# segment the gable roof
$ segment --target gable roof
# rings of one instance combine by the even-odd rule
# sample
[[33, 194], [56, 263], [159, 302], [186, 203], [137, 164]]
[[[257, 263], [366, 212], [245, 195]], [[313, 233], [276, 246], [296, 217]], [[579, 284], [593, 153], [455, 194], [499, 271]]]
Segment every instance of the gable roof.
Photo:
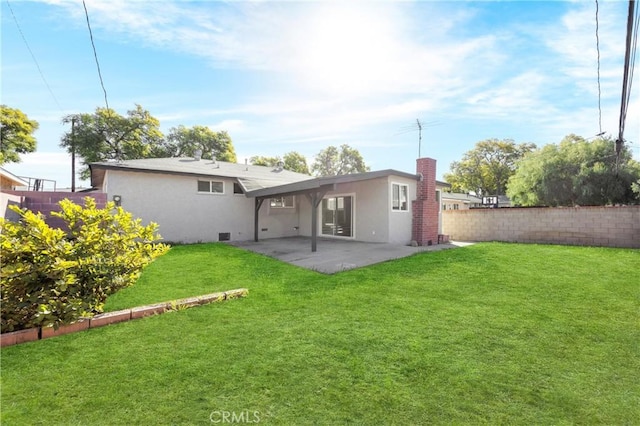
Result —
[[313, 179], [312, 176], [272, 167], [249, 165], [203, 159], [197, 160], [190, 158], [176, 157], [172, 158], [162, 158], [127, 160], [116, 162], [102, 162], [90, 164], [92, 186], [96, 187], [102, 184], [106, 170], [115, 170], [148, 173], [156, 173], [182, 175], [211, 178], [212, 177], [237, 179], [240, 184], [244, 187], [245, 191], [249, 191], [281, 185], [300, 181]]

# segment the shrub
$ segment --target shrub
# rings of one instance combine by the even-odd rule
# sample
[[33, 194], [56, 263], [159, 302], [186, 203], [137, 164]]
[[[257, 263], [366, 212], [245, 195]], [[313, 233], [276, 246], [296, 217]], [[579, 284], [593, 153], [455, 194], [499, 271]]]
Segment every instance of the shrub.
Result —
[[0, 251], [2, 262], [0, 267], [1, 313], [1, 331], [5, 332], [34, 327], [52, 325], [56, 328], [102, 311], [106, 298], [117, 291], [134, 283], [146, 265], [169, 249], [168, 245], [156, 243], [161, 237], [156, 233], [158, 226], [154, 223], [143, 226], [140, 219], [133, 219], [132, 215], [110, 201], [104, 209], [98, 209], [94, 200], [86, 196], [83, 207], [68, 200], [60, 201], [61, 211], [50, 213], [64, 220], [68, 230], [53, 229], [46, 224], [43, 216], [14, 206], [9, 207], [21, 216], [20, 222], [10, 222], [0, 218]]

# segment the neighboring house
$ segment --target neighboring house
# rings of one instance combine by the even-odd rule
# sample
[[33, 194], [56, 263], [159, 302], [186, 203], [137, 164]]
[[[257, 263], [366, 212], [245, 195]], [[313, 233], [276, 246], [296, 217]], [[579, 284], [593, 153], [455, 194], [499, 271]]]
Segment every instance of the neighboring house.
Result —
[[4, 168], [0, 167], [0, 190], [18, 190], [28, 188], [29, 184], [26, 180], [22, 178], [15, 175]]
[[453, 210], [466, 210], [470, 208], [481, 207], [482, 205], [482, 199], [473, 195], [461, 193], [443, 192], [441, 196], [442, 200], [442, 211]]
[[[51, 215], [51, 213], [60, 211], [59, 202], [65, 198], [81, 205], [87, 196], [94, 198], [99, 208], [103, 208], [106, 203], [106, 195], [101, 193], [87, 193], [60, 191], [56, 191], [56, 181], [38, 178], [24, 178], [18, 177], [0, 167], [0, 217], [13, 221], [18, 220], [20, 216], [7, 207], [12, 205], [43, 214], [46, 223], [52, 227], [65, 228], [64, 221]], [[48, 187], [52, 190], [44, 190]]]
[[448, 184], [435, 181], [436, 161], [428, 158], [417, 159], [417, 174], [390, 170], [317, 178], [272, 167], [246, 165], [192, 158], [162, 158], [95, 163], [90, 164], [92, 185], [145, 222], [153, 221], [160, 225], [160, 233], [166, 241], [183, 243], [303, 236], [311, 236], [314, 250], [316, 236], [371, 242], [408, 244], [414, 239], [419, 245], [437, 244], [439, 204], [435, 190]]

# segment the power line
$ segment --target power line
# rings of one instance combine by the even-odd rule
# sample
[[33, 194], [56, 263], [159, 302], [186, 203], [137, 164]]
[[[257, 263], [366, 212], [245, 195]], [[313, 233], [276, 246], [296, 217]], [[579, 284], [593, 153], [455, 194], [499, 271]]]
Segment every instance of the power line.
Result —
[[624, 134], [626, 118], [631, 91], [635, 61], [635, 55], [637, 44], [637, 32], [640, 15], [635, 7], [635, 0], [629, 0], [629, 4], [627, 24], [626, 47], [623, 78], [619, 126], [619, 133], [616, 142], [616, 152], [619, 157], [624, 141]]
[[104, 99], [108, 111], [109, 107], [107, 96], [107, 92], [105, 88], [99, 62], [91, 28], [89, 17], [86, 5], [85, 0], [82, 1], [85, 13], [86, 19], [87, 24], [90, 36], [91, 43], [93, 50], [98, 73], [101, 86], [104, 94]]
[[601, 97], [601, 93], [600, 70], [600, 59], [599, 36], [599, 5], [598, 0], [595, 0], [596, 9], [595, 20], [596, 25], [595, 32], [596, 39], [597, 61], [597, 75], [598, 97], [598, 101], [599, 133], [602, 134], [602, 120]]
[[57, 99], [46, 79], [38, 62], [19, 24], [16, 16], [9, 1], [10, 0], [6, 0], [6, 3], [10, 11], [14, 21], [23, 41], [25, 44], [31, 56], [44, 83], [58, 108], [64, 113], [64, 111]]

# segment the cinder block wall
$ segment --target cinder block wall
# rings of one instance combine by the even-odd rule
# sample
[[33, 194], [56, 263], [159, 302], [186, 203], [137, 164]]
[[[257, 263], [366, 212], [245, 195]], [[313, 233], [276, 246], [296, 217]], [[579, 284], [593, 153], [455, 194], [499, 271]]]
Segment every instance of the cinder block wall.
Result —
[[107, 201], [107, 194], [96, 192], [63, 192], [29, 191], [4, 191], [5, 193], [23, 197], [22, 198], [21, 208], [26, 208], [36, 213], [41, 212], [45, 217], [45, 222], [50, 226], [56, 228], [64, 228], [64, 221], [51, 215], [51, 211], [60, 211], [59, 202], [64, 199], [68, 199], [77, 204], [84, 205], [84, 197], [90, 197], [94, 199], [98, 208], [104, 208]]
[[640, 206], [626, 206], [606, 207], [594, 206], [596, 207], [548, 208], [523, 208], [477, 209], [442, 212], [443, 233], [449, 235], [452, 240], [465, 241], [492, 241], [542, 243], [633, 248], [640, 248]]

